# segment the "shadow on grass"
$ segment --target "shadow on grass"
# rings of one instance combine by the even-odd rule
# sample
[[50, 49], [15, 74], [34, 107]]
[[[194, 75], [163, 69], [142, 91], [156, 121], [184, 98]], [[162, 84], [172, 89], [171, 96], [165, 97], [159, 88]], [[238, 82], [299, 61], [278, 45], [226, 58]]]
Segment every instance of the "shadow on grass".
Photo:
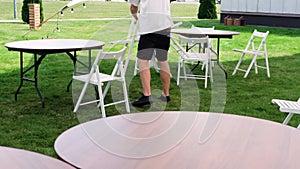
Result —
[[[270, 72], [271, 77], [269, 79], [267, 76], [266, 70], [260, 68], [257, 75], [253, 68], [247, 78], [243, 78], [245, 72], [238, 71], [236, 75], [231, 75], [237, 62], [237, 61], [228, 62], [224, 63], [225, 67], [229, 74], [227, 81], [228, 86], [227, 88], [228, 92], [227, 102], [225, 110], [225, 113], [244, 115], [275, 121], [281, 123], [284, 119], [286, 115], [278, 111], [278, 106], [271, 104], [271, 100], [275, 98], [281, 99], [296, 100], [300, 97], [299, 92], [299, 84], [300, 78], [298, 75], [300, 71], [300, 58], [299, 60], [300, 53], [290, 56], [285, 56], [274, 58], [269, 58]], [[299, 125], [300, 117], [294, 117], [290, 123], [290, 125], [295, 126]], [[251, 60], [246, 60], [243, 63], [244, 69], [249, 65]], [[258, 64], [264, 65], [264, 59], [258, 59]]]
[[[40, 66], [39, 73], [39, 87], [45, 99], [46, 107], [42, 109], [39, 98], [32, 84], [26, 83], [22, 89], [17, 101], [14, 100], [14, 94], [19, 84], [19, 68], [2, 74], [0, 80], [1, 84], [0, 111], [1, 123], [0, 144], [6, 146], [22, 148], [42, 153], [48, 155], [56, 157], [53, 147], [54, 142], [57, 136], [64, 131], [72, 126], [78, 124], [78, 120], [76, 114], [72, 113], [73, 107], [72, 92], [66, 92], [66, 87], [72, 77], [73, 71], [72, 61], [64, 54], [48, 55]], [[235, 114], [255, 117], [280, 122], [285, 118], [285, 114], [279, 112], [277, 106], [271, 104], [271, 99], [275, 98], [297, 100], [299, 96], [299, 82], [300, 62], [299, 53], [292, 56], [285, 56], [269, 59], [270, 64], [271, 78], [267, 78], [265, 70], [261, 70], [256, 75], [252, 70], [247, 79], [243, 78], [243, 73], [238, 73], [234, 76], [231, 75], [237, 61], [227, 62], [222, 63], [229, 75], [227, 81], [227, 89], [226, 103], [224, 113]], [[176, 80], [172, 78], [170, 92], [172, 101], [166, 105], [162, 105], [158, 102], [163, 110], [179, 110], [182, 103], [182, 99], [180, 95], [180, 88], [176, 84]], [[196, 108], [202, 111], [209, 111], [211, 102], [211, 93], [212, 91], [210, 86], [206, 89], [203, 88], [203, 81], [198, 80], [197, 83], [201, 100], [200, 107]], [[140, 96], [141, 86], [139, 76], [134, 76], [128, 84], [130, 102]], [[152, 89], [157, 96], [160, 92], [161, 86], [159, 75], [155, 70], [152, 70]], [[107, 107], [108, 116], [111, 116], [119, 114], [115, 107]], [[176, 77], [177, 62], [171, 62], [172, 76]], [[296, 115], [291, 121], [289, 125], [297, 126], [300, 120]], [[132, 75], [133, 71], [134, 61], [131, 60], [127, 73]], [[146, 108], [144, 109], [132, 109], [132, 112], [155, 110]], [[190, 90], [188, 87], [181, 90]], [[264, 61], [259, 58], [259, 62]], [[246, 59], [246, 64], [250, 62]]]

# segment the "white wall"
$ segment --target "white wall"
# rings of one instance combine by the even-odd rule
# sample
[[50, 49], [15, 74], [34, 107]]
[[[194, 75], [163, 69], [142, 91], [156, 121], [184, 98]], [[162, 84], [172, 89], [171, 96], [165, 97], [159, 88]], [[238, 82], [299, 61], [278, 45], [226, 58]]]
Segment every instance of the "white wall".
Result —
[[300, 0], [222, 0], [221, 5], [221, 11], [228, 11], [247, 12], [270, 13], [285, 14], [300, 14]]

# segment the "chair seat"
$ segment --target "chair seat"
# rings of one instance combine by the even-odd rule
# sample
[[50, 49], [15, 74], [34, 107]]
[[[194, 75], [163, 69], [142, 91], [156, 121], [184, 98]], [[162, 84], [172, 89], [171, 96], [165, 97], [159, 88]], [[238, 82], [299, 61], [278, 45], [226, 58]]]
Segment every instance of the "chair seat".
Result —
[[[257, 51], [258, 50], [245, 50], [236, 49], [232, 50], [235, 52], [239, 52], [242, 53], [255, 55]], [[257, 54], [258, 55], [263, 56], [266, 54], [263, 52], [259, 51]]]
[[206, 54], [196, 53], [188, 53], [187, 57], [184, 59], [191, 61], [199, 61], [206, 62], [209, 58]]
[[[96, 73], [93, 73], [89, 82], [95, 85], [97, 85], [97, 84], [110, 81], [119, 80], [121, 81], [122, 79], [121, 77], [117, 77], [106, 74], [100, 73], [99, 76], [100, 82], [98, 82]], [[86, 82], [88, 78], [89, 74], [84, 74], [86, 75], [73, 76], [73, 79], [78, 80], [84, 82]]]
[[[293, 117], [294, 114], [300, 114], [300, 97], [297, 102], [288, 100], [272, 99], [272, 103], [275, 104], [279, 105], [279, 111], [286, 113], [288, 113], [288, 114], [284, 120], [283, 123], [285, 125], [287, 125], [292, 117]], [[300, 123], [297, 128], [300, 129]]]
[[300, 114], [300, 100], [298, 100], [298, 102], [286, 100], [274, 99], [272, 99], [272, 103], [275, 104], [279, 105], [280, 106], [279, 110], [282, 112], [290, 113], [290, 112], [298, 114]]

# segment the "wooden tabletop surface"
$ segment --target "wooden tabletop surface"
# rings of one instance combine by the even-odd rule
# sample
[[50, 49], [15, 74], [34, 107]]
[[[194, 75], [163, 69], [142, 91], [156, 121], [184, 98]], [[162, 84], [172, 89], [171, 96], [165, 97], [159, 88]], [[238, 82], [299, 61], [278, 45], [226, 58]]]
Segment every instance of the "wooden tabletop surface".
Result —
[[5, 147], [0, 146], [0, 168], [3, 169], [75, 169], [72, 166], [60, 160], [42, 154], [20, 149]]
[[40, 40], [27, 40], [11, 42], [6, 44], [4, 46], [10, 50], [19, 51], [29, 52], [36, 51], [43, 51], [45, 52], [50, 51], [61, 52], [70, 51], [74, 51], [86, 49], [100, 49], [104, 46], [104, 42], [94, 40], [74, 39], [44, 39]]
[[154, 112], [136, 113], [116, 116], [95, 120], [81, 124], [70, 129], [61, 134], [55, 141], [55, 150], [61, 158], [79, 168], [116, 169], [196, 169], [296, 169], [300, 169], [300, 160], [297, 158], [300, 151], [300, 132], [298, 129], [270, 121], [248, 117], [227, 114], [200, 112], [194, 112], [175, 111], [171, 112]]

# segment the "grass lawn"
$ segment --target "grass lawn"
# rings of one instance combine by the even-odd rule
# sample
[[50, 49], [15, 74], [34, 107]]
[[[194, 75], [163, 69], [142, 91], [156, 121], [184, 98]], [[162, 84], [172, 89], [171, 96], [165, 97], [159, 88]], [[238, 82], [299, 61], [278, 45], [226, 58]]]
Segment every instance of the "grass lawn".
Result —
[[[39, 39], [48, 37], [55, 38], [69, 38], [94, 39], [106, 42], [105, 51], [114, 47], [108, 43], [113, 40], [125, 39], [129, 24], [129, 20], [80, 20], [72, 21], [66, 19], [117, 18], [129, 18], [128, 3], [106, 2], [87, 2], [87, 8], [83, 9], [80, 5], [76, 6], [74, 15], [66, 12], [63, 17], [46, 23], [40, 31], [29, 31], [29, 26], [22, 23], [0, 23], [0, 120], [0, 145], [26, 149], [57, 157], [54, 150], [53, 145], [57, 136], [67, 129], [81, 122], [77, 115], [73, 113], [73, 92], [66, 92], [66, 86], [72, 77], [73, 67], [71, 60], [64, 54], [52, 54], [45, 58], [39, 69], [39, 87], [45, 99], [46, 108], [42, 108], [38, 97], [33, 85], [26, 83], [23, 87], [17, 101], [14, 100], [14, 94], [19, 84], [19, 53], [9, 51], [3, 46], [9, 42], [30, 39]], [[169, 60], [174, 77], [171, 82], [171, 92], [172, 101], [162, 107], [155, 107], [140, 109], [131, 108], [133, 112], [163, 110], [223, 111], [224, 113], [248, 116], [280, 122], [285, 118], [285, 114], [279, 112], [277, 106], [271, 104], [271, 99], [275, 98], [295, 100], [299, 98], [299, 90], [300, 54], [298, 46], [300, 39], [300, 29], [253, 26], [238, 27], [221, 25], [218, 20], [196, 20], [198, 6], [194, 4], [172, 4], [172, 16], [176, 17], [180, 16], [192, 18], [174, 18], [174, 22], [183, 21], [182, 27], [189, 27], [193, 25], [201, 27], [208, 27], [215, 26], [216, 29], [237, 31], [241, 34], [230, 39], [221, 39], [221, 61], [229, 76], [225, 82], [216, 66], [216, 84], [221, 84], [221, 87], [210, 83], [208, 88], [204, 89], [202, 80], [190, 85], [190, 81], [184, 82], [178, 87], [175, 80], [177, 61], [174, 51], [171, 50]], [[235, 76], [231, 75], [240, 55], [231, 51], [235, 48], [243, 49], [254, 29], [261, 31], [271, 31], [267, 40], [271, 78], [267, 78], [266, 71], [261, 69], [257, 75], [252, 70], [247, 79], [243, 78], [243, 72], [238, 72]], [[127, 74], [130, 100], [136, 99], [141, 91], [139, 76], [133, 76], [134, 56], [132, 56]], [[67, 2], [61, 1], [44, 1], [45, 19], [63, 6]], [[12, 19], [12, 2], [8, 1], [1, 2], [0, 11], [0, 19]], [[161, 86], [159, 75], [152, 69], [152, 89], [154, 94], [159, 94]], [[118, 114], [119, 108], [109, 107], [106, 112], [110, 116]], [[25, 65], [29, 66], [33, 58], [31, 54], [25, 54]], [[296, 127], [300, 121], [300, 117], [295, 116], [289, 124]], [[84, 59], [85, 53], [80, 51], [79, 55]], [[105, 63], [105, 67], [109, 67], [112, 63]], [[191, 96], [196, 96], [199, 100], [195, 100]], [[57, 26], [62, 31], [56, 32]], [[250, 62], [248, 57], [246, 63]], [[19, 11], [22, 4], [19, 4]], [[259, 62], [264, 61], [259, 58]]]

